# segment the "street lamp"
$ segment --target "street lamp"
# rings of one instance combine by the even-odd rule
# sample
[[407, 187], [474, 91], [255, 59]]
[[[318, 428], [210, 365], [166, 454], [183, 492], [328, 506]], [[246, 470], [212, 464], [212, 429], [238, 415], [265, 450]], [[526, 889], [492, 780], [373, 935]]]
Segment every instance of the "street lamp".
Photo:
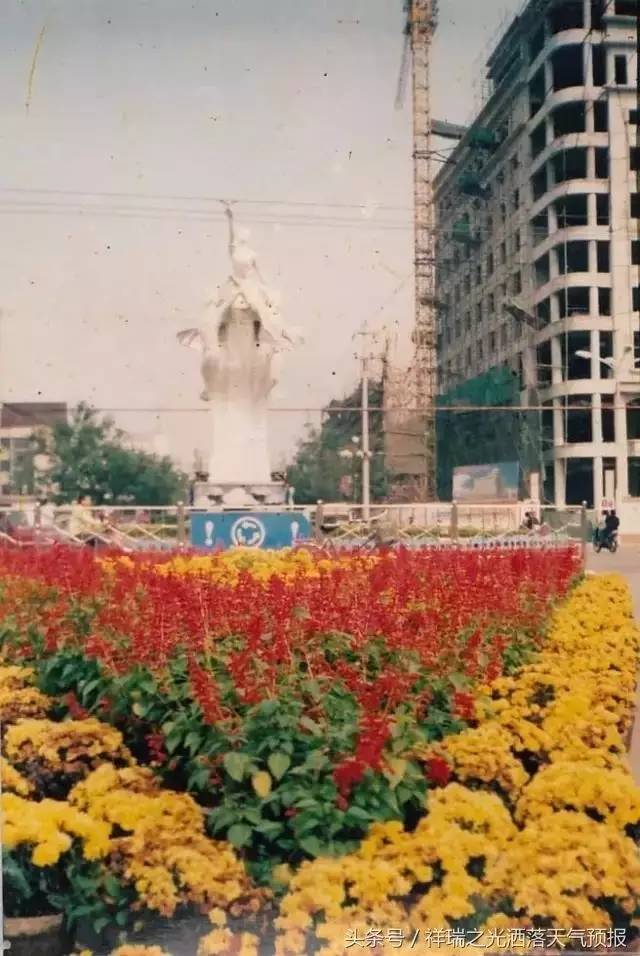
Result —
[[[362, 491], [363, 505], [363, 516], [366, 521], [369, 518], [368, 509], [368, 504], [369, 500], [367, 483], [369, 479], [369, 463], [372, 456], [370, 451], [359, 447], [361, 440], [359, 436], [352, 436], [353, 448], [344, 448], [338, 451], [338, 456], [344, 460], [354, 462], [361, 461], [363, 466], [363, 487]], [[352, 479], [354, 483], [354, 502], [355, 500], [355, 469], [352, 469]]]

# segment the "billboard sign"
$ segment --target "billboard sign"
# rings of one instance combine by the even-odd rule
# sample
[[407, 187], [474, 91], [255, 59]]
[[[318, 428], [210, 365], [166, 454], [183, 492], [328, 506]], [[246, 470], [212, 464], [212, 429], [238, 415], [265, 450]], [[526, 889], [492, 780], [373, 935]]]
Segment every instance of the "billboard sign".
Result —
[[520, 475], [519, 462], [495, 463], [493, 464], [461, 466], [453, 469], [453, 499], [459, 502], [472, 503], [500, 503], [517, 502], [519, 493]]
[[298, 512], [210, 512], [194, 513], [191, 517], [191, 543], [193, 547], [206, 550], [234, 547], [277, 549], [294, 546], [297, 542], [310, 538], [312, 529], [308, 517]]

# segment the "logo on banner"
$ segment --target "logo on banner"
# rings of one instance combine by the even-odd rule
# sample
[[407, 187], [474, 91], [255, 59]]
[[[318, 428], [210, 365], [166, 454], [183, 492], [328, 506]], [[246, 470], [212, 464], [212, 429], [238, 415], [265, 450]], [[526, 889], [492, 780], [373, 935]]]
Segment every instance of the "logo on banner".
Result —
[[251, 516], [239, 518], [233, 525], [230, 534], [231, 543], [236, 546], [254, 548], [260, 547], [264, 542], [266, 535], [266, 529], [260, 520]]

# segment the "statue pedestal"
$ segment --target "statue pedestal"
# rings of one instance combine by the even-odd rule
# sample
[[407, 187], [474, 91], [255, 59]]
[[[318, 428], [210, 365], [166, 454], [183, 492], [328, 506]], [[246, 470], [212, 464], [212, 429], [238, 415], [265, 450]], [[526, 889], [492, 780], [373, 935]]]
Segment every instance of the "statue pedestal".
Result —
[[254, 509], [266, 506], [277, 506], [281, 507], [287, 505], [287, 486], [285, 482], [272, 482], [261, 484], [217, 483], [206, 481], [194, 481], [192, 485], [192, 495], [193, 507], [198, 509], [225, 508], [234, 509], [243, 508]]

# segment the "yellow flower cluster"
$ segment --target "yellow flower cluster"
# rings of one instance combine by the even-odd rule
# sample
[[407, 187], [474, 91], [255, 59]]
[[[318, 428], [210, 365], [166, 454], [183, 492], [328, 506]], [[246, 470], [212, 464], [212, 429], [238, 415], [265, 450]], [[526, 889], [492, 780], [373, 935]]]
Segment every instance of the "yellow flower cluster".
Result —
[[86, 859], [93, 860], [103, 857], [109, 849], [109, 828], [103, 823], [93, 819], [64, 802], [49, 800], [37, 802], [25, 799], [12, 793], [3, 793], [2, 798], [2, 845], [9, 850], [25, 845], [33, 847], [32, 862], [39, 867], [50, 866], [57, 863], [61, 856], [71, 848], [74, 838], [80, 839], [83, 844], [83, 852]]
[[34, 674], [31, 668], [15, 665], [0, 666], [0, 723], [4, 725], [12, 724], [21, 719], [46, 717], [51, 705], [50, 700], [35, 688], [31, 686]]
[[[294, 580], [300, 576], [318, 577], [336, 567], [358, 568], [368, 568], [379, 559], [374, 555], [356, 556], [347, 554], [319, 560], [310, 552], [304, 549], [285, 549], [278, 551], [259, 550], [246, 548], [235, 548], [220, 553], [200, 556], [195, 555], [177, 556], [166, 562], [155, 564], [157, 574], [193, 575], [213, 582], [231, 586], [236, 584], [241, 574], [248, 573], [255, 579], [267, 582], [275, 575], [286, 580]], [[102, 567], [108, 574], [112, 574], [117, 563], [132, 567], [132, 560], [124, 556], [101, 560]]]
[[302, 956], [307, 950], [307, 934], [312, 932], [322, 943], [321, 956], [344, 956], [347, 934], [355, 927], [413, 926], [438, 929], [474, 914], [472, 898], [482, 891], [481, 877], [470, 873], [470, 863], [481, 860], [486, 867], [498, 859], [517, 830], [505, 806], [496, 794], [470, 790], [457, 783], [431, 794], [428, 814], [411, 834], [398, 822], [375, 824], [356, 852], [340, 859], [320, 859], [302, 865], [290, 881], [276, 924], [279, 931], [276, 950], [278, 956]]
[[0, 756], [0, 777], [3, 792], [11, 792], [23, 797], [27, 797], [33, 792], [34, 788], [31, 782], [24, 777], [5, 759]]
[[127, 764], [131, 763], [131, 756], [123, 744], [122, 736], [119, 731], [93, 718], [83, 720], [57, 722], [35, 719], [22, 720], [7, 729], [4, 745], [5, 753], [9, 760], [28, 777], [38, 778], [42, 775], [63, 773], [67, 776], [81, 778], [107, 760]]
[[253, 891], [244, 869], [230, 844], [210, 839], [206, 836], [204, 813], [190, 796], [158, 788], [148, 771], [136, 767], [120, 769], [104, 764], [73, 789], [69, 799], [71, 804], [85, 811], [92, 818], [125, 835], [111, 838], [110, 859], [113, 870], [127, 882], [135, 886], [140, 903], [166, 916], [172, 916], [178, 906], [188, 902], [207, 911], [215, 907], [223, 907], [234, 913], [255, 912], [261, 907], [261, 895]]
[[[635, 787], [623, 752], [634, 707], [634, 685], [640, 647], [639, 632], [632, 620], [629, 593], [621, 578], [609, 576], [585, 580], [554, 615], [546, 645], [533, 664], [485, 689], [478, 703], [479, 725], [422, 752], [421, 758], [440, 756], [448, 762], [457, 781], [429, 796], [426, 816], [410, 834], [398, 823], [376, 824], [357, 851], [340, 859], [319, 859], [303, 865], [289, 881], [278, 919], [277, 956], [302, 956], [313, 945], [320, 956], [345, 956], [347, 933], [376, 926], [454, 927], [467, 917], [481, 924], [483, 912], [486, 928], [546, 925], [580, 928], [611, 925], [604, 899], [630, 915], [640, 902], [640, 855], [624, 828], [640, 822], [640, 791]], [[511, 901], [510, 917], [501, 912], [505, 900]]]
[[169, 956], [169, 954], [158, 946], [130, 945], [124, 945], [111, 952], [111, 956]]
[[7, 665], [5, 666], [0, 666], [0, 690], [18, 690], [31, 685], [33, 681], [34, 673], [32, 668], [15, 665]]
[[246, 932], [235, 934], [225, 928], [217, 928], [200, 940], [196, 956], [259, 956], [260, 950], [260, 939], [256, 935]]
[[15, 689], [0, 688], [0, 722], [4, 725], [8, 725], [24, 719], [33, 718], [45, 718], [51, 706], [51, 701], [35, 688], [26, 687], [14, 690]]

